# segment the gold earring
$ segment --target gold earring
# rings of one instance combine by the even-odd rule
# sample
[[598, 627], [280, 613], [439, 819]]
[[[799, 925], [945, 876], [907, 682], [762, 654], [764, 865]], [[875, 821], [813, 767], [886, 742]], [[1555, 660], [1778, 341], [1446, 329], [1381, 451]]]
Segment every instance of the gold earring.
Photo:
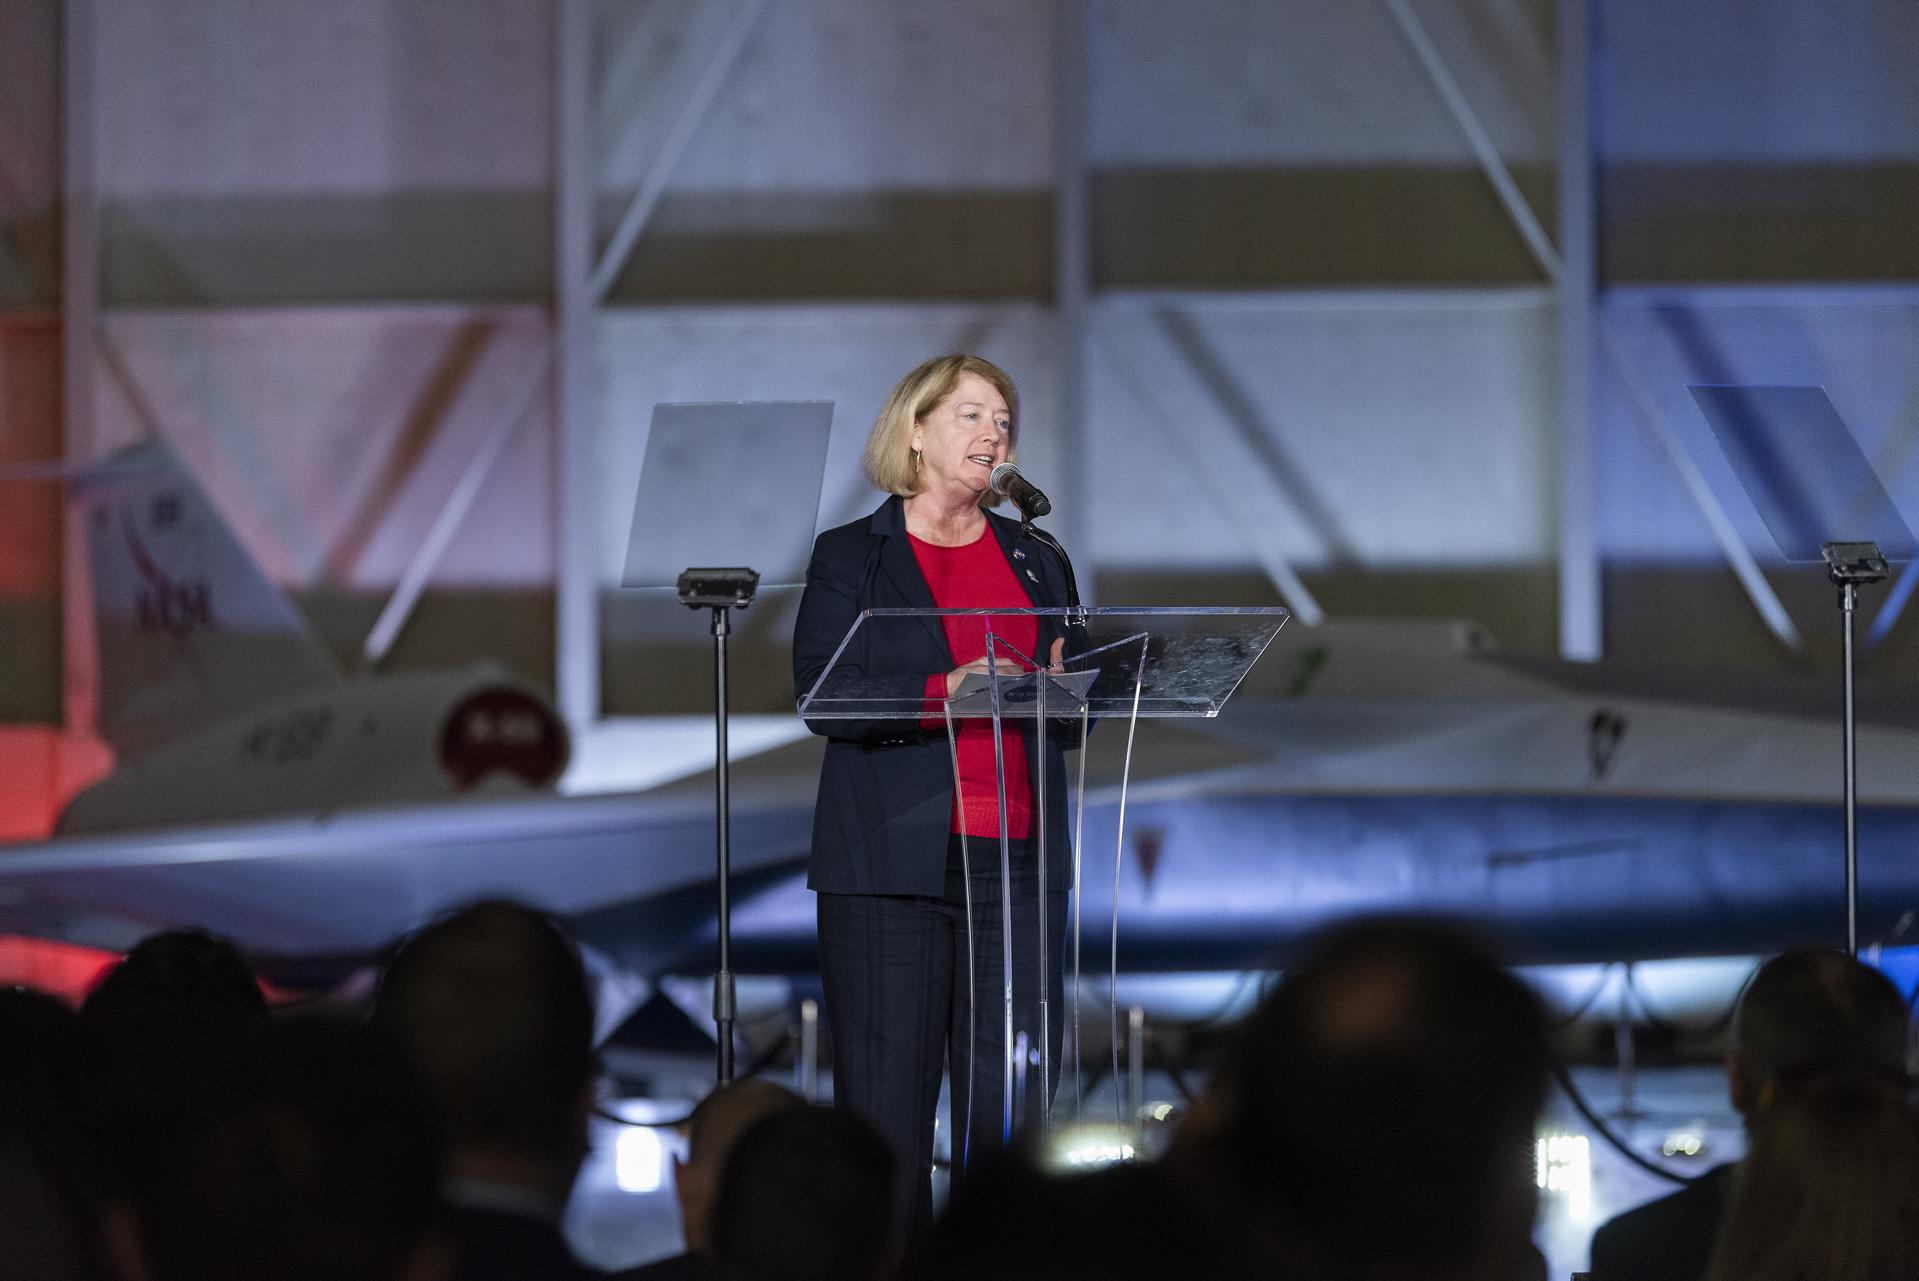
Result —
[[922, 456], [920, 450], [916, 449], [913, 452], [913, 465], [914, 475], [916, 479], [921, 475], [922, 467]]

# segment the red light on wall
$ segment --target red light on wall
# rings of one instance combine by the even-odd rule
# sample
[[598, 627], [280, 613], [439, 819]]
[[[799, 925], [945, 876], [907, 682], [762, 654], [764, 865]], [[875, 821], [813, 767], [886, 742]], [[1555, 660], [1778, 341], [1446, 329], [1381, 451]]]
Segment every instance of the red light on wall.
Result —
[[104, 973], [120, 960], [119, 953], [51, 940], [14, 935], [0, 935], [0, 985], [26, 986], [58, 997], [75, 1006], [79, 1005]]
[[[23, 986], [56, 996], [77, 1008], [106, 974], [124, 959], [122, 953], [60, 941], [20, 935], [0, 934], [0, 986]], [[274, 1005], [305, 999], [305, 993], [280, 988], [261, 979], [257, 984], [268, 1003]]]
[[0, 842], [44, 839], [52, 832], [55, 818], [73, 795], [111, 771], [112, 751], [100, 740], [68, 735], [51, 726], [0, 726], [0, 778], [7, 779], [7, 786], [0, 790]]

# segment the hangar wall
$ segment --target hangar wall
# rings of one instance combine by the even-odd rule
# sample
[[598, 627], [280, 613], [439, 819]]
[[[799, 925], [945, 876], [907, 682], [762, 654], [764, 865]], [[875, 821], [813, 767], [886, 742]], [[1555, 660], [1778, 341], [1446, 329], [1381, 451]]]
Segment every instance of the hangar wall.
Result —
[[[21, 0], [0, 14], [0, 458], [88, 457], [153, 432], [179, 447], [256, 556], [306, 605], [348, 666], [455, 494], [473, 491], [422, 598], [377, 660], [388, 668], [491, 656], [566, 689], [577, 717], [699, 708], [650, 675], [668, 638], [703, 655], [699, 629], [611, 591], [650, 405], [665, 398], [828, 397], [839, 405], [823, 524], [867, 503], [849, 462], [885, 386], [915, 358], [946, 346], [974, 346], [1015, 370], [1027, 395], [1025, 451], [1102, 600], [1311, 601], [1333, 615], [1472, 616], [1517, 650], [1579, 652], [1562, 607], [1566, 583], [1598, 586], [1587, 648], [1624, 658], [1797, 665], [1830, 662], [1825, 586], [1779, 564], [1683, 398], [1686, 380], [1722, 376], [1824, 382], [1910, 512], [1919, 414], [1919, 251], [1911, 234], [1919, 177], [1919, 15], [1898, 0], [1667, 6], [1648, 0], [1206, 0], [1171, 8], [1137, 1], [337, 0], [325, 5], [208, 0]], [[0, 501], [0, 718], [53, 725], [63, 709], [58, 506], [45, 488]], [[1689, 456], [1804, 642], [1797, 654], [1761, 619], [1673, 464]], [[645, 225], [584, 312], [563, 251], [569, 209], [586, 208], [594, 250], [612, 239], [638, 191]], [[785, 699], [778, 601], [742, 634], [743, 706], [774, 712]], [[1477, 128], [1563, 269], [1549, 272], [1468, 143]], [[87, 399], [62, 429], [63, 325], [96, 347], [64, 368]], [[1907, 625], [1873, 659], [1894, 669], [1918, 662]], [[585, 396], [555, 396], [553, 370], [584, 378]]]

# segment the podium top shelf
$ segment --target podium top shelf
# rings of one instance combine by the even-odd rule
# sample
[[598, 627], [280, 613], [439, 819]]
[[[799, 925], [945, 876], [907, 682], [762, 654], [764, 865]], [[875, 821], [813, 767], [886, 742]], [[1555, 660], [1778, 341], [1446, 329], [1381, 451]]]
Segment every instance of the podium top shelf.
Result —
[[[975, 609], [875, 608], [860, 612], [821, 677], [799, 703], [804, 719], [893, 719], [939, 722], [947, 716], [975, 718], [1021, 718], [1081, 716], [1215, 717], [1290, 614], [1280, 607], [1098, 607], [1081, 608]], [[997, 653], [1028, 674], [978, 682], [949, 700], [926, 697], [927, 672], [904, 671], [894, 655], [924, 651], [924, 629], [943, 637], [943, 618], [981, 617]], [[1067, 658], [1047, 680], [1038, 677], [1041, 655], [1022, 654], [993, 627], [995, 618], [1045, 619], [1067, 635]]]

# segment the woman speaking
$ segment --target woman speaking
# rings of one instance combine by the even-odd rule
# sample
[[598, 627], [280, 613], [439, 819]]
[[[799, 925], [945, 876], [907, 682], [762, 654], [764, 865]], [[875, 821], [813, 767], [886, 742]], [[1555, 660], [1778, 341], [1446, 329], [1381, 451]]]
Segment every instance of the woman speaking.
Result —
[[[967, 1148], [999, 1141], [1004, 1100], [1003, 959], [998, 772], [991, 719], [957, 721], [957, 791], [944, 720], [809, 721], [827, 740], [813, 830], [808, 885], [816, 891], [821, 969], [833, 1050], [835, 1103], [870, 1118], [891, 1141], [900, 1164], [900, 1222], [910, 1236], [930, 1223], [934, 1123], [943, 1066], [950, 1069], [952, 1146], [956, 1167]], [[1068, 604], [1065, 571], [1053, 552], [1021, 535], [1019, 523], [992, 514], [991, 470], [1013, 454], [1018, 432], [1017, 393], [1006, 373], [979, 357], [955, 354], [928, 361], [904, 376], [887, 400], [864, 447], [864, 473], [891, 496], [870, 516], [819, 535], [813, 551], [793, 643], [797, 696], [810, 692], [861, 610], [890, 607], [1020, 609]], [[1052, 1010], [1060, 1010], [1060, 948], [1070, 876], [1062, 734], [1048, 733], [1041, 753], [1029, 722], [1004, 721], [1006, 829], [1011, 837], [1014, 1027], [1038, 1039], [1039, 915], [1044, 894], [1050, 955], [1045, 976]], [[841, 655], [836, 670], [866, 677], [918, 677], [934, 706], [988, 665], [984, 620], [976, 616], [892, 624]], [[1003, 674], [1023, 669], [1005, 647], [1058, 663], [1064, 646], [1057, 618], [997, 619], [995, 648]], [[1045, 824], [1049, 883], [1039, 886], [1035, 844]], [[1041, 1083], [1030, 1073], [1024, 1115], [1039, 1115]], [[1062, 1025], [1052, 1018], [1050, 1063], [1058, 1064]]]

